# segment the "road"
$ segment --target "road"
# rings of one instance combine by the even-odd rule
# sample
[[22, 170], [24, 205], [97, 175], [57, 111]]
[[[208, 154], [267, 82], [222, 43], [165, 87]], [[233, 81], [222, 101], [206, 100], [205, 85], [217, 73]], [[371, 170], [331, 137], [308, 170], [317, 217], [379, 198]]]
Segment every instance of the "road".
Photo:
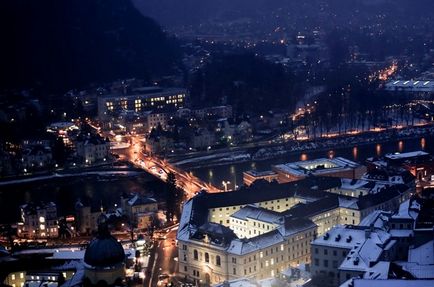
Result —
[[[127, 160], [135, 165], [160, 178], [166, 181], [167, 174], [171, 172], [175, 174], [178, 185], [183, 188], [188, 198], [192, 197], [200, 190], [205, 189], [209, 192], [220, 192], [223, 191], [202, 181], [191, 174], [181, 170], [158, 158], [145, 155], [142, 151], [143, 145], [140, 140], [140, 136], [131, 136], [130, 140], [131, 144], [128, 148], [113, 151], [118, 154], [121, 159]], [[162, 274], [168, 274], [171, 278], [171, 282], [177, 286], [181, 286], [181, 282], [175, 277], [178, 270], [178, 264], [176, 260], [178, 253], [176, 242], [176, 238], [177, 228], [172, 228], [166, 233], [162, 233], [160, 237], [155, 244], [150, 254], [149, 263], [144, 282], [144, 287], [153, 287], [158, 286], [158, 277]], [[154, 237], [159, 237], [157, 233]], [[166, 286], [164, 284], [159, 286]]]
[[176, 276], [176, 272], [178, 271], [178, 264], [176, 259], [178, 255], [176, 243], [176, 235], [177, 229], [173, 229], [167, 233], [161, 233], [165, 235], [166, 239], [161, 239], [157, 241], [155, 245], [153, 254], [150, 259], [149, 264], [149, 269], [144, 284], [145, 287], [153, 287], [158, 286], [158, 276], [162, 274], [167, 274], [172, 277]]
[[216, 187], [204, 182], [190, 173], [186, 172], [155, 156], [145, 155], [142, 151], [143, 147], [143, 143], [140, 141], [141, 137], [137, 135], [130, 137], [131, 144], [128, 148], [115, 150], [113, 152], [119, 155], [121, 159], [127, 160], [133, 164], [162, 179], [162, 180], [166, 180], [167, 174], [171, 173], [175, 174], [178, 186], [183, 188], [188, 198], [192, 197], [199, 191], [204, 189], [210, 192], [222, 192], [222, 190], [217, 188]]

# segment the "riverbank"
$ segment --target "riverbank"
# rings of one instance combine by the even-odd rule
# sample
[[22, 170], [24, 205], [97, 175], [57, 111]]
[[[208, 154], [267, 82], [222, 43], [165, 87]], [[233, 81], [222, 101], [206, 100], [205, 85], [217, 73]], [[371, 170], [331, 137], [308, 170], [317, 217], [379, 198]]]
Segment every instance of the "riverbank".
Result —
[[175, 165], [190, 170], [231, 164], [235, 164], [252, 161], [258, 162], [298, 153], [317, 151], [326, 151], [332, 149], [367, 145], [375, 143], [380, 143], [418, 138], [426, 136], [429, 137], [434, 135], [434, 125], [428, 125], [426, 126], [419, 126], [407, 128], [386, 130], [379, 132], [370, 132], [351, 135], [345, 135], [332, 138], [323, 138], [306, 141], [294, 141], [283, 144], [270, 147], [257, 148], [253, 148], [231, 152], [223, 152], [219, 154], [208, 155], [172, 163]]
[[103, 177], [120, 176], [135, 176], [146, 173], [146, 172], [141, 169], [135, 167], [128, 163], [124, 163], [126, 164], [115, 166], [108, 165], [100, 166], [95, 166], [86, 168], [66, 169], [60, 169], [53, 171], [46, 172], [35, 174], [23, 175], [14, 177], [2, 178], [0, 181], [0, 186], [15, 184], [26, 183], [41, 181], [57, 178], [79, 177], [82, 176], [99, 176]]

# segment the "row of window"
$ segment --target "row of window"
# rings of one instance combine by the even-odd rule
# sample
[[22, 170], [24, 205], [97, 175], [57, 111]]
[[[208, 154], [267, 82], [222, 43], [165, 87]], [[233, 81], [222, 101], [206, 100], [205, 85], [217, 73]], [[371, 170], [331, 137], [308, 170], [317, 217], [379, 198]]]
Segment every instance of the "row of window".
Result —
[[[323, 261], [323, 266], [327, 268], [329, 267], [329, 260], [325, 259]], [[338, 262], [337, 260], [333, 260], [332, 263], [332, 267], [334, 268], [338, 268]], [[317, 258], [315, 258], [314, 261], [314, 265], [319, 267], [320, 265], [320, 260]]]
[[[221, 258], [218, 254], [215, 259], [215, 265], [217, 266], [221, 266]], [[199, 255], [197, 250], [195, 249], [193, 252], [194, 261], [195, 260], [199, 260]], [[210, 263], [210, 257], [208, 252], [205, 252], [205, 261], [206, 263]]]
[[[332, 252], [333, 256], [338, 256], [338, 254], [337, 250], [333, 250]], [[343, 252], [342, 250], [342, 257], [345, 257], [347, 253], [348, 252], [344, 250]], [[323, 251], [324, 255], [328, 255], [328, 249], [324, 249]], [[314, 251], [315, 254], [319, 254], [319, 249], [317, 248], [315, 248]]]

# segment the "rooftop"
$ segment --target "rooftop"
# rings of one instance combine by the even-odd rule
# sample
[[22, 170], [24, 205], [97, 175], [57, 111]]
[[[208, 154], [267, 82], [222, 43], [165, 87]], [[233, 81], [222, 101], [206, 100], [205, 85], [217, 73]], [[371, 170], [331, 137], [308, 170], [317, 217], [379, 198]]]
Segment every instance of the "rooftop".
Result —
[[250, 170], [248, 171], [243, 172], [250, 175], [251, 175], [255, 177], [259, 177], [270, 176], [276, 175], [277, 174], [273, 171], [269, 170], [265, 171]]
[[321, 158], [317, 159], [308, 161], [302, 161], [277, 165], [272, 168], [282, 171], [286, 173], [292, 174], [300, 176], [310, 173], [318, 174], [319, 175], [333, 171], [359, 167], [360, 165], [356, 163], [341, 157], [337, 157], [333, 159]]
[[354, 279], [353, 283], [353, 287], [392, 287], [390, 286], [397, 287], [424, 287], [431, 286], [433, 282], [430, 280], [400, 280], [402, 279], [397, 280], [391, 279], [385, 280], [363, 279]]
[[412, 248], [409, 249], [408, 258], [408, 262], [419, 263], [417, 264], [424, 265], [434, 265], [434, 240], [431, 240], [422, 245], [418, 247]]
[[402, 153], [386, 154], [385, 157], [386, 159], [397, 160], [408, 159], [418, 157], [429, 156], [429, 153], [422, 151], [414, 151], [412, 152]]
[[251, 205], [247, 205], [231, 215], [231, 217], [244, 220], [251, 219], [253, 219], [259, 221], [271, 223], [276, 223], [276, 224], [282, 221], [282, 216], [280, 213], [270, 210], [264, 208], [258, 207]]
[[415, 91], [426, 92], [430, 92], [434, 91], [434, 81], [430, 80], [395, 80], [393, 81], [389, 81], [385, 86], [386, 90], [392, 91], [399, 90], [406, 90]]

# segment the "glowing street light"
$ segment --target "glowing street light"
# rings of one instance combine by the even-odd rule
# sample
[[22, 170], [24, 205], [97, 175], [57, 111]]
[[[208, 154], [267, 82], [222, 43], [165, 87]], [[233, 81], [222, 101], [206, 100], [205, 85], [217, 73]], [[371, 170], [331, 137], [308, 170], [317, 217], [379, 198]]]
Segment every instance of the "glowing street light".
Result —
[[227, 187], [230, 183], [230, 181], [222, 181], [222, 183], [224, 187], [224, 191], [226, 192], [227, 191]]

